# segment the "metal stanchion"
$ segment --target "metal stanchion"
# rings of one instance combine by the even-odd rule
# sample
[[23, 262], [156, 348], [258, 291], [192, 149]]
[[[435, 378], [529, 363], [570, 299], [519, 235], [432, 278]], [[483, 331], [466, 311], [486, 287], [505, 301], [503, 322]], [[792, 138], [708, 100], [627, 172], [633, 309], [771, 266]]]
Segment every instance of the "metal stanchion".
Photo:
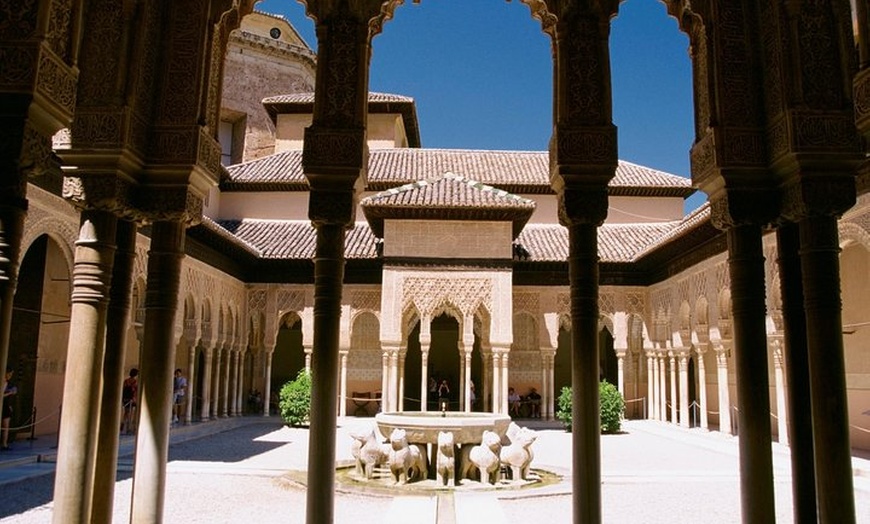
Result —
[[37, 413], [37, 409], [35, 405], [32, 409], [31, 424], [31, 435], [26, 440], [33, 441], [38, 440], [35, 436], [36, 419]]
[[52, 449], [59, 449], [60, 428], [62, 416], [62, 404], [60, 404], [58, 410], [58, 417], [56, 437], [56, 441], [54, 446], [52, 446]]

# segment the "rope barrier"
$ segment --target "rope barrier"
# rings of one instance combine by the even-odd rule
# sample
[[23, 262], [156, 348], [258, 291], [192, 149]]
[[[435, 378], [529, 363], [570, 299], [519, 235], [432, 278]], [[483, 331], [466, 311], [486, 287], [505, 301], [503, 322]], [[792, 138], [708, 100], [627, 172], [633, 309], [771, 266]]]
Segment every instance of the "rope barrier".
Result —
[[60, 407], [57, 410], [51, 413], [40, 419], [33, 421], [33, 416], [31, 416], [25, 424], [21, 426], [14, 427], [10, 427], [8, 431], [18, 431], [31, 428], [55, 416], [60, 413]]

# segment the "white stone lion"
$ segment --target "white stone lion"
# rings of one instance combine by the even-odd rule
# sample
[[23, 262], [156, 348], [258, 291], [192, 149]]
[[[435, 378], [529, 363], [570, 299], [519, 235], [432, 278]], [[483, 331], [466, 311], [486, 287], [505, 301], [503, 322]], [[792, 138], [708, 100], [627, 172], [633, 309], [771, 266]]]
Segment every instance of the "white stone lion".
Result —
[[404, 429], [397, 428], [392, 431], [390, 438], [391, 449], [388, 461], [393, 481], [397, 484], [405, 484], [410, 479], [420, 480], [425, 478], [428, 472], [426, 457], [425, 453], [416, 445], [409, 445], [406, 434]]
[[354, 440], [351, 451], [355, 461], [355, 473], [359, 478], [372, 479], [374, 468], [385, 463], [388, 457], [388, 449], [380, 442], [374, 429], [370, 429], [369, 432], [351, 435]]
[[485, 429], [482, 435], [482, 444], [471, 447], [467, 454], [467, 460], [463, 461], [462, 470], [466, 477], [470, 471], [471, 466], [476, 467], [479, 472], [481, 483], [496, 484], [499, 480], [500, 461], [499, 456], [501, 448], [501, 438], [494, 432]]
[[437, 446], [437, 466], [436, 473], [438, 485], [445, 486], [455, 486], [455, 457], [454, 436], [452, 432], [445, 432], [443, 431], [438, 433]]
[[[502, 447], [500, 454], [500, 463], [508, 467], [513, 481], [527, 480], [529, 467], [534, 456], [530, 446], [535, 442], [537, 435], [534, 431], [527, 428], [519, 428], [517, 425], [514, 431], [509, 427], [508, 434], [510, 445]], [[515, 426], [512, 422], [510, 426]]]

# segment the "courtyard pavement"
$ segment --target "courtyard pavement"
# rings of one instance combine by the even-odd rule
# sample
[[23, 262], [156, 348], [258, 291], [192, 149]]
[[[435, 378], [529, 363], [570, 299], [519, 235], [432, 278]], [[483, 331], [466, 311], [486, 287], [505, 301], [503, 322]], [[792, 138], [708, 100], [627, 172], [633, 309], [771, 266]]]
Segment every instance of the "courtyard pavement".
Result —
[[[305, 511], [305, 473], [308, 451], [308, 433], [306, 429], [284, 427], [276, 418], [240, 417], [173, 429], [168, 469], [165, 511], [165, 523], [303, 523]], [[623, 434], [602, 436], [602, 510], [605, 523], [740, 523], [740, 507], [737, 438], [726, 435], [651, 421], [625, 421]], [[473, 485], [454, 491], [429, 492], [420, 490], [403, 496], [381, 489], [363, 488], [337, 475], [334, 522], [360, 524], [500, 524], [509, 522], [558, 524], [571, 522], [570, 435], [552, 424], [520, 420], [538, 430], [533, 467], [555, 473], [552, 484], [538, 489], [477, 490]], [[0, 523], [30, 524], [51, 522], [55, 451], [52, 438], [18, 442], [13, 451], [0, 453]], [[777, 523], [792, 523], [788, 447], [773, 444]], [[132, 479], [132, 437], [123, 437], [114, 505], [114, 523], [128, 522]], [[855, 458], [855, 494], [857, 522], [870, 524], [870, 461]], [[350, 463], [350, 433], [371, 426], [372, 419], [340, 418], [335, 450], [338, 463]]]

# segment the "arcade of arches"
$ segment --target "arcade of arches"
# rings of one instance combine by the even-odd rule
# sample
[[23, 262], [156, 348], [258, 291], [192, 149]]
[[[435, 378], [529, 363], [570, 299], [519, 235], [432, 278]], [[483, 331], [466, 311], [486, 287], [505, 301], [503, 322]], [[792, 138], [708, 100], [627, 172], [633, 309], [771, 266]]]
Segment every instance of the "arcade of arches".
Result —
[[[335, 416], [433, 408], [429, 377], [448, 380], [451, 409], [507, 412], [507, 388], [542, 393], [542, 417], [552, 418], [560, 387], [573, 384], [574, 417], [572, 471], [574, 523], [601, 521], [598, 380], [615, 382], [628, 401], [628, 414], [739, 434], [742, 517], [745, 522], [774, 522], [771, 439], [791, 445], [795, 522], [855, 523], [850, 447], [870, 449], [870, 338], [870, 202], [865, 142], [870, 135], [870, 26], [866, 2], [841, 0], [663, 2], [691, 41], [695, 114], [691, 186], [707, 193], [710, 204], [682, 217], [682, 200], [694, 190], [681, 179], [618, 160], [610, 102], [608, 33], [617, 0], [522, 0], [554, 45], [554, 130], [548, 154], [422, 150], [412, 98], [367, 92], [371, 39], [401, 13], [401, 0], [302, 0], [317, 26], [318, 52], [313, 52], [284, 19], [255, 11], [253, 0], [179, 0], [171, 2], [52, 0], [0, 0], [0, 179], [0, 364], [16, 369], [15, 426], [35, 420], [35, 434], [60, 433], [54, 506], [55, 523], [111, 522], [122, 381], [131, 366], [141, 370], [131, 522], [162, 522], [174, 368], [183, 368], [191, 383], [184, 424], [264, 410], [277, 387], [305, 367], [313, 373], [311, 436], [323, 445], [310, 447], [306, 519], [311, 523], [333, 522]], [[659, 213], [649, 224], [619, 221], [624, 208]], [[497, 175], [471, 169], [483, 157], [512, 167]], [[410, 165], [400, 177], [384, 167]], [[409, 211], [402, 197], [425, 203]], [[264, 403], [248, 402], [256, 390]]]

